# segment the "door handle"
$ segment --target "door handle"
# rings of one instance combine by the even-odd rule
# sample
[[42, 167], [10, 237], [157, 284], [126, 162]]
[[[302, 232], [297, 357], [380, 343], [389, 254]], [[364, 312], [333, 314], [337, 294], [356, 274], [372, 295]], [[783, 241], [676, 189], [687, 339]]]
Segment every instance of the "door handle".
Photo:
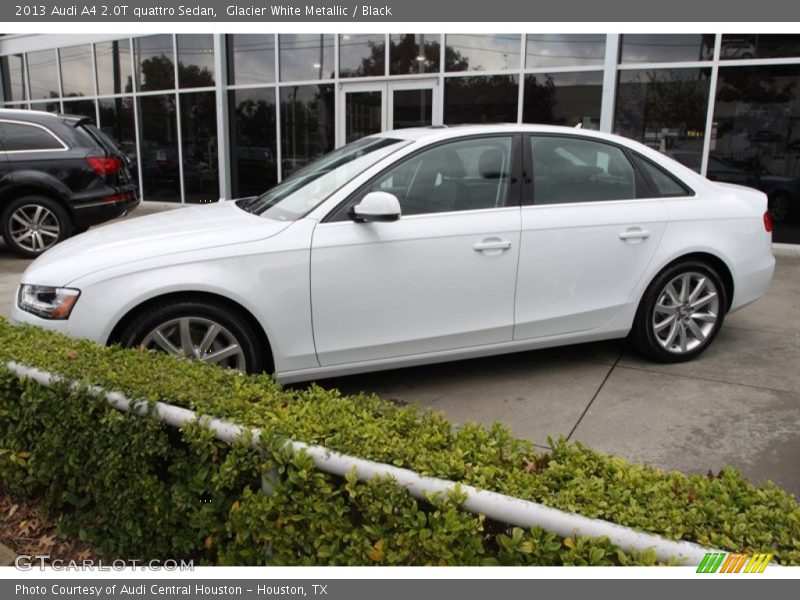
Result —
[[477, 243], [473, 245], [474, 250], [479, 252], [492, 251], [503, 251], [511, 248], [512, 244], [510, 241], [504, 240], [497, 238], [489, 238]]
[[650, 235], [649, 231], [637, 228], [632, 228], [619, 233], [619, 239], [624, 240], [647, 239]]

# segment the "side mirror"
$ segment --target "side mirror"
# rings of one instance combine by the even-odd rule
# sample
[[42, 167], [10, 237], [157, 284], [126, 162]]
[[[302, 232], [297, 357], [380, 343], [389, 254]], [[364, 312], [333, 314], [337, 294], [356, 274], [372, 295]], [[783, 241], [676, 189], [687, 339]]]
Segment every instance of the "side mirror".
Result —
[[389, 222], [398, 220], [401, 215], [401, 209], [399, 201], [395, 195], [385, 192], [376, 191], [367, 193], [357, 205], [353, 206], [350, 212], [350, 217], [357, 222]]

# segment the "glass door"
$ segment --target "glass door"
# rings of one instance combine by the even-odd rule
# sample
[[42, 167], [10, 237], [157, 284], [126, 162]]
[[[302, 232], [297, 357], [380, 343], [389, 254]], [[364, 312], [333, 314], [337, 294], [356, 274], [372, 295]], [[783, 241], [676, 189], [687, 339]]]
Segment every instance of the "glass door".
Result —
[[386, 83], [348, 83], [341, 85], [340, 96], [339, 121], [337, 129], [337, 147], [346, 144], [368, 135], [385, 131], [387, 127]]
[[399, 129], [411, 127], [422, 127], [441, 124], [441, 111], [439, 107], [438, 80], [411, 80], [388, 82], [388, 129]]
[[441, 124], [441, 112], [438, 80], [403, 80], [386, 82], [340, 83], [337, 128], [337, 147], [353, 141], [362, 137], [388, 130]]

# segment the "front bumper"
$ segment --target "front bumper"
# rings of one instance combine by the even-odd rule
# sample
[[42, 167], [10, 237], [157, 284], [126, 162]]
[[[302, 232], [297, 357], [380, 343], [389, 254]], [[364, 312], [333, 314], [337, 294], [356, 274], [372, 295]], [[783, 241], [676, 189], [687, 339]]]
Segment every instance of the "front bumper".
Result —
[[19, 308], [17, 304], [18, 290], [15, 294], [10, 318], [10, 322], [14, 325], [30, 325], [58, 332], [67, 335], [69, 319], [61, 320], [55, 320], [45, 319], [24, 311]]

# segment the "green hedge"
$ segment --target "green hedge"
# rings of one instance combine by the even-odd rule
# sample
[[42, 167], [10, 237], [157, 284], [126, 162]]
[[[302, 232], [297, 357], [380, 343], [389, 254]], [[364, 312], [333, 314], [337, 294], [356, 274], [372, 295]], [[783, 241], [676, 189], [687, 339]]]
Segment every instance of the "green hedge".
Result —
[[[187, 557], [214, 564], [653, 564], [653, 554], [627, 555], [604, 539], [563, 539], [538, 529], [522, 531], [465, 512], [456, 496], [418, 502], [387, 480], [365, 483], [318, 472], [306, 454], [292, 455], [280, 447], [281, 436], [557, 507], [662, 535], [735, 551], [772, 552], [782, 564], [800, 564], [800, 510], [794, 499], [771, 483], [757, 489], [734, 470], [726, 469], [717, 477], [687, 476], [638, 465], [559, 439], [547, 458], [499, 425], [455, 427], [438, 414], [412, 407], [398, 407], [372, 396], [347, 396], [320, 388], [284, 389], [267, 376], [248, 376], [155, 353], [102, 347], [37, 329], [13, 327], [0, 319], [0, 479], [13, 493], [40, 498], [44, 507], [60, 519], [64, 531], [89, 541], [104, 555], [142, 558]], [[82, 389], [43, 389], [31, 381], [17, 381], [4, 366], [9, 359], [140, 399], [160, 400], [275, 433], [275, 443], [259, 452], [243, 442], [230, 448], [196, 425], [177, 431], [156, 421], [121, 414]], [[272, 495], [260, 493], [260, 472], [276, 467], [281, 475]]]

